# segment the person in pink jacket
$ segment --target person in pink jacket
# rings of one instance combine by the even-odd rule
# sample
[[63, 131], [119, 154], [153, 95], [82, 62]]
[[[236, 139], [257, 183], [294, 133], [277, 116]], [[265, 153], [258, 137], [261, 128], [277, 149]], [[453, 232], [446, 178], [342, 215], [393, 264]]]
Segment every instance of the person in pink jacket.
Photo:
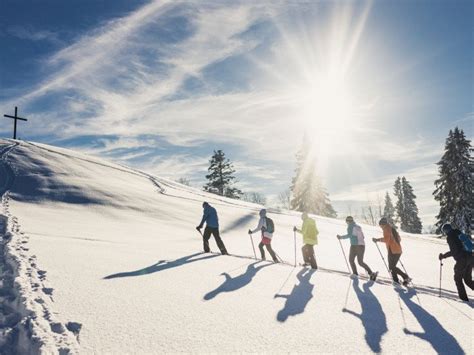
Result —
[[260, 230], [262, 238], [258, 246], [261, 253], [262, 260], [266, 260], [265, 253], [263, 247], [265, 246], [267, 250], [270, 254], [274, 262], [277, 263], [279, 262], [277, 257], [271, 246], [272, 236], [273, 238], [274, 226], [273, 222], [270, 218], [266, 217], [266, 210], [262, 209], [259, 213], [260, 217], [259, 222], [257, 226], [253, 231], [249, 229], [248, 233], [252, 234]]

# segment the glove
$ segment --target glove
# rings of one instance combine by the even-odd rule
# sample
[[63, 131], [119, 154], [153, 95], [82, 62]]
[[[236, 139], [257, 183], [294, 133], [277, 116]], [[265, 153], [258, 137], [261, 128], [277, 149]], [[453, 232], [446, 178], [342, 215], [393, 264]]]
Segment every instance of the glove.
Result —
[[297, 227], [295, 225], [293, 228], [294, 233], [295, 232], [297, 231]]
[[248, 233], [248, 234], [252, 234], [252, 232], [249, 228]]
[[372, 240], [375, 244], [378, 240], [377, 238], [372, 238]]
[[202, 227], [198, 226], [197, 225], [196, 230], [200, 232], [200, 231]]
[[337, 239], [339, 239], [340, 241], [341, 237], [340, 235], [336, 235]]
[[442, 260], [444, 257], [443, 253], [440, 253], [439, 256], [439, 260]]

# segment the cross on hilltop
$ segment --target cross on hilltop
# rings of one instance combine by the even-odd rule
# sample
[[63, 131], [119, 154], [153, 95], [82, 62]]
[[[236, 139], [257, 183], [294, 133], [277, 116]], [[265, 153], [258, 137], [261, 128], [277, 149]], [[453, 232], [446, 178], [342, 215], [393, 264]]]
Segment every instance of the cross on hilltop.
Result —
[[14, 132], [13, 139], [16, 139], [17, 126], [17, 122], [18, 120], [27, 121], [27, 119], [25, 118], [18, 117], [17, 112], [18, 111], [16, 105], [15, 107], [15, 115], [13, 116], [4, 114], [4, 117], [10, 118], [14, 119]]

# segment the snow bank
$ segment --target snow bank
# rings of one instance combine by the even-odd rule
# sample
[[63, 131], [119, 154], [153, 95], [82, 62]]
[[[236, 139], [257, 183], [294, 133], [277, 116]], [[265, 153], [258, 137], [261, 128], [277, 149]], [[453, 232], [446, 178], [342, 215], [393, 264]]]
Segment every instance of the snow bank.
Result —
[[[452, 279], [452, 260], [446, 260], [443, 272], [443, 298], [438, 297], [439, 267], [437, 255], [448, 248], [443, 241], [402, 234], [404, 252], [402, 260], [417, 286], [414, 290], [393, 290], [377, 250], [368, 239], [381, 234], [378, 228], [363, 225], [367, 240], [366, 262], [382, 276], [377, 283], [350, 280], [336, 235], [345, 231], [344, 221], [316, 217], [320, 234], [316, 254], [320, 270], [313, 272], [302, 268], [253, 260], [253, 253], [247, 230], [257, 224], [259, 206], [212, 195], [132, 169], [62, 149], [25, 142], [13, 146], [11, 141], [0, 141], [2, 175], [0, 184], [7, 193], [3, 196], [1, 213], [9, 218], [4, 255], [8, 268], [2, 271], [12, 282], [2, 288], [2, 304], [10, 307], [2, 316], [13, 318], [9, 323], [3, 320], [7, 330], [2, 338], [5, 348], [17, 346], [36, 352], [111, 353], [213, 352], [311, 352], [340, 353], [402, 352], [411, 353], [472, 353], [472, 307], [458, 301]], [[223, 240], [233, 257], [202, 253], [201, 237], [194, 229], [200, 220], [204, 199], [218, 209]], [[300, 224], [299, 213], [271, 211], [276, 227], [273, 247], [282, 259], [293, 264], [295, 256], [292, 227]], [[301, 237], [297, 238], [297, 262], [301, 262]], [[11, 167], [14, 174], [5, 173]], [[217, 249], [211, 240], [211, 248]]]

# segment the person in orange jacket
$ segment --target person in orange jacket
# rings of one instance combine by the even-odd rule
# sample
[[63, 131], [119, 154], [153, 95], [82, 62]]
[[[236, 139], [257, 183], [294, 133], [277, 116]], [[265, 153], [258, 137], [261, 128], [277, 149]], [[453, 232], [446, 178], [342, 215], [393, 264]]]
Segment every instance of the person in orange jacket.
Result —
[[388, 267], [391, 274], [394, 283], [400, 284], [398, 276], [399, 274], [404, 280], [402, 285], [406, 286], [410, 283], [411, 279], [408, 275], [398, 268], [397, 265], [402, 253], [402, 248], [400, 242], [400, 238], [397, 231], [390, 225], [385, 217], [379, 221], [379, 225], [382, 229], [383, 233], [383, 238], [373, 238], [373, 242], [384, 242], [386, 245], [388, 253]]

